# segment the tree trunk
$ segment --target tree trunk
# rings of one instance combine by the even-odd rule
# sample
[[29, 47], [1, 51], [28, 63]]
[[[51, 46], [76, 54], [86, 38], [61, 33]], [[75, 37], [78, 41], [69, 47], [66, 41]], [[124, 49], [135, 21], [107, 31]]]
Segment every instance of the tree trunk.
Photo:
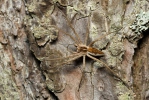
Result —
[[[43, 99], [51, 100], [149, 100], [149, 79], [148, 56], [149, 58], [148, 50], [149, 46], [148, 44], [149, 38], [148, 34], [149, 22], [149, 5], [148, 1], [126, 0], [98, 0], [88, 1], [66, 0], [62, 1], [58, 0], [2, 0], [0, 3], [1, 12], [0, 13], [0, 72], [1, 70], [0, 79], [0, 100], [45, 100]], [[95, 56], [89, 51], [86, 53], [94, 57], [87, 57], [83, 61], [82, 53], [79, 54], [79, 50], [76, 46], [82, 46], [87, 41], [87, 46], [100, 50], [104, 53], [104, 56]], [[96, 41], [92, 45], [88, 46], [92, 41]], [[86, 35], [89, 31], [89, 36]]]

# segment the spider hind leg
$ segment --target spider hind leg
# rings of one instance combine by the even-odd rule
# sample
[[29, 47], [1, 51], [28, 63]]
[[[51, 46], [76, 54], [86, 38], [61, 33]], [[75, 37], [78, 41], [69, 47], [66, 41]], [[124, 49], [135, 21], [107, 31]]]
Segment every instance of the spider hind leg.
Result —
[[98, 59], [88, 54], [87, 55], [88, 57], [94, 60], [103, 64], [111, 73], [111, 74], [117, 78], [129, 89], [130, 87], [126, 82], [113, 71], [107, 64], [102, 61], [101, 61]]

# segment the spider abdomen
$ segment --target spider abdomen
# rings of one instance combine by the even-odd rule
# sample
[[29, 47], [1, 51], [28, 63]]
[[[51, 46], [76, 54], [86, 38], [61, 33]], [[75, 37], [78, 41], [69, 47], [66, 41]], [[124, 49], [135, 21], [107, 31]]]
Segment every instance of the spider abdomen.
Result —
[[105, 54], [103, 52], [97, 49], [92, 47], [88, 47], [87, 49], [87, 53], [94, 56], [103, 56]]

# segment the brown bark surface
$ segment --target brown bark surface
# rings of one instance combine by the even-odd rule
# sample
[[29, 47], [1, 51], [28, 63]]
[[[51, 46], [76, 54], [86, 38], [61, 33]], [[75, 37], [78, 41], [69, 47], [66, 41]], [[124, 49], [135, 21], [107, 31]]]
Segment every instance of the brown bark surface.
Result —
[[[148, 51], [149, 46], [148, 43], [148, 30], [149, 16], [148, 12], [149, 4], [147, 0], [142, 1], [134, 0], [81, 0], [39, 0], [1, 0], [0, 3], [0, 70], [0, 100], [67, 100], [148, 100], [149, 96], [148, 83], [149, 78]], [[106, 68], [104, 64], [96, 61], [87, 57], [86, 56], [85, 67], [83, 70], [83, 57], [74, 59], [70, 50], [77, 52], [74, 44], [76, 44], [77, 40], [76, 36], [71, 27], [66, 19], [66, 15], [75, 30], [81, 41], [84, 42], [87, 33], [87, 29], [89, 29], [89, 37], [87, 43], [89, 43], [105, 35], [107, 35], [94, 43], [93, 47], [104, 52], [105, 56], [97, 57], [96, 58], [107, 64], [114, 73], [112, 73]], [[68, 34], [70, 34], [75, 40], [72, 39]], [[61, 64], [66, 61], [68, 63]], [[57, 58], [63, 58], [61, 59], [55, 59]], [[120, 79], [116, 77], [117, 75]]]

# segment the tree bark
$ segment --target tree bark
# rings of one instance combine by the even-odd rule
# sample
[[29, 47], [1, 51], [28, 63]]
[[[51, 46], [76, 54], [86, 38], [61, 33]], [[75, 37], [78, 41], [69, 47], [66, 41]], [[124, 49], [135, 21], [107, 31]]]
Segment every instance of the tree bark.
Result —
[[[148, 50], [149, 46], [148, 43], [149, 13], [148, 11], [149, 7], [148, 1], [126, 0], [95, 0], [91, 1], [63, 0], [64, 1], [56, 0], [2, 0], [0, 3], [0, 63], [0, 100], [44, 100], [44, 99], [51, 100], [148, 100], [149, 96], [148, 67]], [[77, 34], [80, 40], [83, 44], [88, 31], [89, 29], [89, 37], [87, 43], [88, 44], [97, 39], [102, 38], [94, 43], [93, 47], [104, 52], [105, 56], [99, 57], [94, 57], [103, 62], [101, 63], [87, 57], [85, 63], [85, 68], [83, 68], [83, 59], [78, 57], [78, 54], [75, 58], [71, 51], [77, 52], [75, 45], [78, 41]], [[107, 64], [108, 66], [114, 73], [108, 70], [103, 63]], [[73, 31], [73, 27], [76, 33]], [[61, 64], [65, 62], [68, 63]], [[63, 59], [56, 59], [61, 58]]]

